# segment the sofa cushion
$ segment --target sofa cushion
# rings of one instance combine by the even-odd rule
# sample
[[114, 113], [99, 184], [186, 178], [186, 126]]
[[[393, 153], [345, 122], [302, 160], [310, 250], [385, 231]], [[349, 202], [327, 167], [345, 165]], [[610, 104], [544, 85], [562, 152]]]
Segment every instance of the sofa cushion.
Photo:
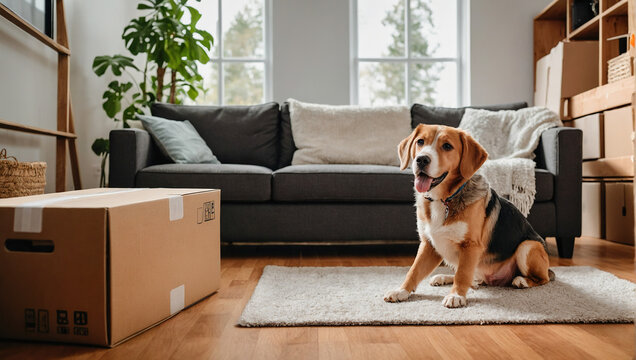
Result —
[[256, 165], [274, 169], [278, 167], [279, 156], [278, 158], [279, 105], [274, 102], [265, 104], [249, 106], [199, 106], [158, 103], [152, 104], [151, 109], [152, 115], [174, 120], [189, 120], [213, 152], [222, 163]]
[[146, 167], [138, 172], [136, 178], [136, 187], [203, 188], [212, 188], [221, 189], [222, 201], [238, 201], [261, 202], [271, 200], [271, 185], [272, 173], [270, 169], [260, 166], [236, 164], [162, 164]]
[[145, 128], [150, 134], [162, 153], [176, 163], [203, 163], [218, 164], [220, 163], [192, 125], [188, 120], [182, 121], [167, 120], [159, 117], [143, 115], [137, 115]]
[[464, 114], [466, 108], [481, 109], [493, 111], [506, 110], [516, 110], [528, 107], [526, 102], [515, 103], [485, 106], [474, 106], [458, 108], [453, 108], [435, 107], [419, 104], [413, 104], [411, 111], [412, 127], [415, 128], [418, 124], [439, 125], [444, 125], [454, 127], [458, 127]]
[[[341, 202], [414, 202], [413, 177], [410, 169], [400, 171], [398, 167], [375, 165], [341, 165], [337, 164], [325, 165], [299, 165], [289, 166], [273, 172], [272, 197], [273, 201], [298, 202], [328, 202], [332, 201]], [[550, 201], [553, 197], [554, 175], [543, 169], [535, 169], [536, 185], [537, 192], [534, 202], [541, 202]]]
[[297, 148], [293, 156], [292, 165], [319, 164], [361, 164], [399, 166], [399, 160], [395, 154], [396, 146], [412, 132], [410, 110], [407, 106], [374, 106], [326, 105], [301, 102], [293, 99], [289, 99], [293, 137]]
[[413, 202], [413, 176], [410, 170], [400, 171], [398, 167], [377, 165], [365, 165], [318, 164], [314, 165], [297, 165], [285, 167], [274, 172], [272, 192], [272, 198], [276, 201], [285, 201], [302, 202], [306, 201], [327, 202], [331, 201], [342, 202]]
[[292, 159], [296, 148], [291, 129], [291, 116], [288, 102], [284, 102], [281, 106], [280, 113], [280, 147], [279, 162], [278, 167], [281, 168], [291, 165]]
[[535, 168], [535, 179], [536, 189], [535, 202], [541, 202], [548, 201], [552, 200], [553, 196], [554, 186], [554, 175], [548, 171], [544, 169]]

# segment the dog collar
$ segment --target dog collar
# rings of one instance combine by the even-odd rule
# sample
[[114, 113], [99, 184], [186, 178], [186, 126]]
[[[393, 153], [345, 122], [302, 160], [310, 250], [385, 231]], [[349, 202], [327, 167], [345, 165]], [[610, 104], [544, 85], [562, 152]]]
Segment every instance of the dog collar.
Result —
[[[454, 193], [444, 200], [440, 199], [440, 201], [444, 204], [445, 208], [445, 220], [447, 219], [449, 212], [449, 204], [452, 199], [461, 192], [462, 189], [466, 186], [467, 182], [466, 182], [460, 186]], [[430, 197], [426, 197], [424, 198], [430, 201], [434, 201], [435, 200]]]

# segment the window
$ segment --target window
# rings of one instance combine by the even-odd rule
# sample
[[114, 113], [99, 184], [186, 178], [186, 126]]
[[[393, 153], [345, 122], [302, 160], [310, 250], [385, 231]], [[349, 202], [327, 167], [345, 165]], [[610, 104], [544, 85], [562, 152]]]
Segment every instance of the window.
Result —
[[460, 64], [461, 32], [460, 26], [461, 0], [352, 0], [351, 50], [352, 56], [351, 100], [352, 104], [371, 105], [420, 103], [430, 105], [454, 107], [461, 103], [461, 68]]
[[199, 2], [192, 2], [193, 6], [201, 12], [202, 16], [199, 22], [199, 26], [212, 34], [214, 38], [214, 46], [211, 52], [211, 61], [207, 64], [199, 66], [199, 71], [204, 79], [204, 85], [207, 91], [196, 100], [196, 104], [239, 105], [245, 105], [262, 103], [271, 98], [270, 76], [271, 58], [270, 54], [271, 44], [269, 35], [271, 27], [268, 23], [270, 16], [270, 0], [203, 0]]
[[43, 33], [52, 38], [53, 36], [53, 28], [54, 20], [53, 13], [54, 9], [53, 4], [53, 0], [0, 0], [0, 3], [4, 5], [20, 17], [28, 22]]

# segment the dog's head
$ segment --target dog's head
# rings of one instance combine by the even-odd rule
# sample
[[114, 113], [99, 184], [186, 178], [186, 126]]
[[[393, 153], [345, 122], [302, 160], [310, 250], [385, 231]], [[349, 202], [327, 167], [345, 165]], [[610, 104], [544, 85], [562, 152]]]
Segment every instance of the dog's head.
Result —
[[415, 189], [420, 193], [429, 192], [442, 183], [446, 185], [441, 187], [446, 190], [439, 194], [448, 192], [451, 188], [459, 186], [474, 175], [487, 158], [487, 154], [483, 147], [468, 134], [460, 129], [444, 126], [420, 124], [416, 127], [413, 132], [398, 145], [398, 153], [401, 163], [400, 167], [404, 171], [410, 164], [415, 177]]

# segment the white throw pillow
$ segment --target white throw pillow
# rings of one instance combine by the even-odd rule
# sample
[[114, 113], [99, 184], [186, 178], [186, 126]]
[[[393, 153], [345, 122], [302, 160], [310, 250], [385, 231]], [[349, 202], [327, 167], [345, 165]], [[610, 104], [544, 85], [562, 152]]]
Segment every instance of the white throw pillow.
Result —
[[400, 166], [397, 154], [397, 145], [412, 132], [409, 106], [388, 106], [372, 107], [350, 106], [338, 106], [304, 103], [293, 99], [289, 99], [291, 126], [294, 141], [297, 149], [294, 153], [291, 165], [310, 164], [371, 164]]

